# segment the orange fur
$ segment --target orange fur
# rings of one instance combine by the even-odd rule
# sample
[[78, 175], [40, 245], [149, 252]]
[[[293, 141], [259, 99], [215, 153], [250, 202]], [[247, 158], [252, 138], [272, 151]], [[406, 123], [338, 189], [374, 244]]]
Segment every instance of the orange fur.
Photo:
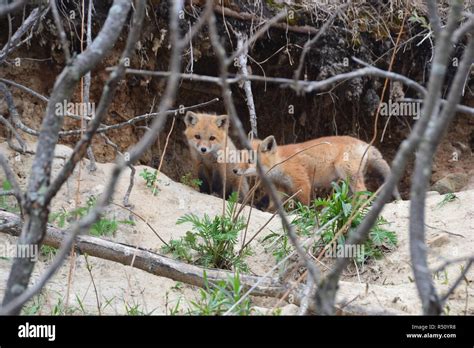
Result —
[[238, 176], [232, 171], [237, 164], [231, 163], [227, 163], [223, 160], [219, 160], [219, 154], [222, 154], [226, 147], [228, 152], [237, 150], [231, 139], [226, 134], [229, 120], [227, 115], [222, 115], [218, 116], [202, 113], [196, 113], [189, 111], [185, 116], [186, 129], [184, 133], [187, 139], [193, 162], [194, 174], [200, 178], [209, 189], [207, 193], [216, 193], [221, 194], [225, 175], [226, 186], [225, 191], [227, 196], [232, 192], [237, 192], [240, 186], [240, 198], [248, 193], [248, 184], [247, 179]]
[[[315, 188], [329, 188], [332, 181], [349, 178], [350, 187], [353, 192], [366, 191], [364, 176], [369, 165], [380, 173], [385, 179], [390, 172], [390, 168], [379, 151], [375, 147], [371, 146], [361, 162], [364, 153], [369, 145], [361, 140], [347, 136], [332, 136], [319, 138], [302, 143], [278, 146], [273, 135], [261, 140], [252, 140], [253, 151], [258, 151], [260, 162], [266, 174], [278, 188], [289, 195], [295, 194], [298, 190], [297, 199], [306, 205], [310, 203]], [[255, 163], [241, 163], [235, 171], [236, 175], [252, 176], [257, 174]], [[399, 199], [398, 189], [394, 189], [394, 196]]]

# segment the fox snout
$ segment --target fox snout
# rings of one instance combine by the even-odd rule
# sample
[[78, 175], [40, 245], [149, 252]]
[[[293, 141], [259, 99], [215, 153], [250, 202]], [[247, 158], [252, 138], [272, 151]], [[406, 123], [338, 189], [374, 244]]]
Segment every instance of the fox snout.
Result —
[[239, 168], [235, 168], [233, 169], [233, 173], [239, 176], [253, 176], [257, 175], [256, 169], [254, 167], [250, 167], [245, 169]]

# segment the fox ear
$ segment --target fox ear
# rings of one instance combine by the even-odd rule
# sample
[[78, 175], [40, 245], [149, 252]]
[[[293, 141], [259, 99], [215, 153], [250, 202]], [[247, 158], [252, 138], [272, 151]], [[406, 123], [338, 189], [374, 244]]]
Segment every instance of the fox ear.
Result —
[[197, 114], [191, 111], [188, 111], [185, 116], [184, 119], [184, 121], [187, 127], [192, 126], [194, 126], [197, 122], [198, 118]]
[[274, 136], [269, 136], [263, 140], [260, 145], [260, 148], [262, 152], [268, 152], [272, 153], [276, 151], [277, 144], [275, 139]]
[[228, 115], [219, 115], [221, 116], [216, 116], [216, 123], [218, 128], [221, 128], [227, 125], [228, 123]]

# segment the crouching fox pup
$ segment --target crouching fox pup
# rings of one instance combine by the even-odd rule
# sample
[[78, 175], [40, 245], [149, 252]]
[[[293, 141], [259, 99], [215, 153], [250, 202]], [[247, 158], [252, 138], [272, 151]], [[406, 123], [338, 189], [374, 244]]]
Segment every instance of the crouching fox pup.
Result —
[[[280, 190], [287, 194], [292, 195], [299, 191], [296, 197], [302, 204], [309, 205], [314, 188], [329, 188], [332, 181], [349, 179], [351, 192], [366, 191], [364, 178], [367, 168], [371, 167], [386, 179], [390, 171], [390, 167], [376, 148], [371, 145], [361, 162], [364, 153], [369, 145], [361, 140], [347, 136], [335, 136], [323, 137], [302, 143], [278, 146], [274, 137], [270, 136], [262, 140], [251, 140], [253, 151], [258, 152], [258, 157], [265, 173], [276, 186]], [[240, 165], [234, 171], [236, 175], [249, 176], [257, 176], [256, 164], [249, 161]], [[397, 188], [393, 193], [396, 198], [401, 199]]]
[[[198, 177], [202, 182], [199, 191], [210, 194], [215, 193], [222, 195], [224, 189], [227, 198], [232, 192], [239, 192], [241, 198], [248, 193], [248, 183], [246, 178], [237, 176], [233, 170], [237, 164], [233, 163], [226, 163], [222, 155], [227, 148], [227, 152], [237, 151], [231, 139], [227, 135], [227, 131], [229, 124], [229, 120], [227, 115], [222, 115], [218, 116], [202, 113], [195, 113], [190, 111], [186, 113], [184, 120], [186, 126], [185, 135], [187, 139], [193, 162], [194, 175]], [[223, 188], [224, 177], [227, 184]]]

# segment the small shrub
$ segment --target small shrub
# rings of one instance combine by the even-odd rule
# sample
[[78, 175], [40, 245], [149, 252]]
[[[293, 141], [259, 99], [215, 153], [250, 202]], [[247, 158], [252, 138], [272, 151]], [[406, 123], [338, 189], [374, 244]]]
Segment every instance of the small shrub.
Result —
[[[205, 285], [203, 289], [199, 289], [199, 298], [194, 301], [189, 301], [190, 307], [188, 313], [194, 315], [221, 315], [225, 313], [240, 300], [244, 292], [244, 290], [241, 284], [239, 275], [237, 272], [234, 277], [229, 277], [227, 281], [224, 280], [213, 283], [208, 282], [206, 273], [204, 273], [204, 277]], [[247, 297], [230, 312], [235, 315], [250, 315], [251, 309], [251, 304], [249, 298]]]
[[453, 193], [448, 193], [446, 194], [445, 194], [442, 201], [437, 204], [437, 208], [441, 208], [447, 204], [448, 203], [452, 202], [459, 198]]
[[199, 188], [202, 184], [202, 180], [201, 180], [197, 178], [193, 178], [191, 173], [186, 173], [185, 175], [181, 176], [181, 180], [180, 180], [182, 184], [189, 186], [196, 190], [199, 190]]
[[153, 172], [148, 171], [146, 168], [138, 175], [141, 177], [146, 181], [146, 186], [151, 190], [153, 195], [157, 195], [158, 194], [157, 183], [158, 171], [156, 170]]
[[[20, 210], [15, 197], [11, 196], [8, 196], [4, 195], [6, 196], [0, 196], [0, 209], [13, 213], [18, 213]], [[6, 192], [11, 190], [13, 188], [12, 187], [11, 183], [7, 180], [3, 180], [2, 183], [1, 188], [2, 186], [2, 191]]]
[[[311, 246], [313, 255], [319, 255], [323, 248], [334, 240], [336, 233], [352, 219], [348, 227], [348, 231], [338, 236], [335, 246], [345, 246], [347, 233], [352, 233], [360, 224], [369, 210], [370, 204], [360, 211], [358, 210], [366, 201], [371, 194], [370, 192], [358, 192], [351, 196], [347, 180], [340, 183], [332, 183], [333, 192], [329, 197], [316, 199], [311, 206], [306, 206], [300, 203], [296, 203], [295, 216], [292, 222], [296, 227], [297, 233], [301, 236], [309, 237], [321, 226], [331, 223], [321, 233], [319, 239]], [[397, 237], [395, 233], [384, 228], [387, 222], [383, 217], [379, 217], [369, 233], [369, 237], [354, 259], [360, 264], [370, 259], [382, 257], [384, 252], [396, 246], [397, 242]], [[269, 246], [276, 259], [280, 260], [292, 252], [293, 248], [288, 242], [287, 234], [282, 232], [269, 234], [264, 240]], [[352, 216], [355, 211], [359, 212]]]
[[163, 253], [171, 253], [174, 257], [188, 262], [206, 267], [225, 269], [232, 269], [247, 270], [247, 266], [243, 260], [244, 256], [248, 255], [249, 251], [247, 247], [242, 253], [235, 252], [235, 247], [240, 233], [246, 226], [246, 220], [242, 217], [232, 217], [237, 200], [237, 194], [233, 193], [229, 199], [224, 216], [216, 215], [213, 219], [206, 214], [201, 218], [194, 214], [187, 214], [178, 219], [177, 224], [191, 223], [192, 227], [192, 231], [186, 231], [186, 235], [176, 240], [170, 240], [167, 246], [162, 247]]
[[[70, 211], [63, 209], [59, 212], [54, 212], [50, 214], [49, 223], [55, 223], [60, 228], [65, 228], [72, 222], [77, 220], [87, 215], [92, 208], [95, 207], [97, 199], [93, 196], [91, 196], [87, 199], [86, 206], [79, 207]], [[103, 216], [91, 226], [89, 233], [94, 236], [108, 236], [112, 235], [117, 231], [119, 224], [134, 224], [134, 222], [129, 220], [117, 220], [114, 218], [108, 218]]]

